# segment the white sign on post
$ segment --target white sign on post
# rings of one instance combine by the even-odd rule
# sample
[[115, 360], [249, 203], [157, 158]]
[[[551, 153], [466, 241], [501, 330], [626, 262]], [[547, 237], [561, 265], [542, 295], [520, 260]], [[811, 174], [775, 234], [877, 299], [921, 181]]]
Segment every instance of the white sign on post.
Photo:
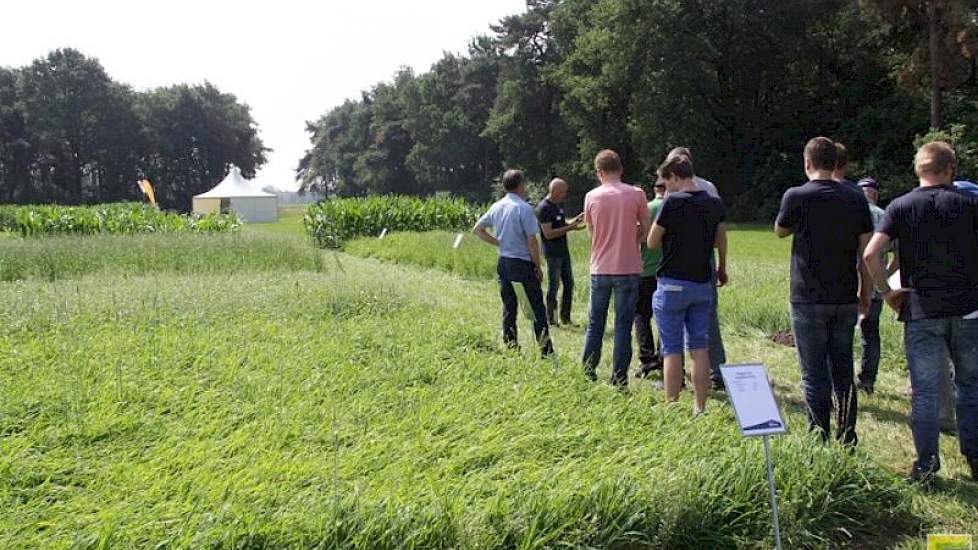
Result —
[[763, 441], [775, 544], [777, 550], [782, 550], [780, 533], [778, 507], [773, 468], [770, 452], [769, 436], [786, 432], [786, 427], [774, 397], [770, 382], [763, 364], [742, 364], [721, 366], [721, 372], [727, 392], [733, 406], [743, 436], [761, 436]]
[[783, 433], [786, 431], [786, 426], [776, 403], [764, 365], [760, 364], [745, 364], [741, 365], [728, 365], [721, 368], [723, 379], [743, 436], [760, 436]]
[[463, 234], [462, 233], [458, 233], [454, 241], [453, 245], [453, 249], [458, 249], [461, 244], [463, 238]]
[[386, 228], [384, 228], [380, 234], [378, 238], [379, 239], [384, 239], [388, 233], [388, 229]]

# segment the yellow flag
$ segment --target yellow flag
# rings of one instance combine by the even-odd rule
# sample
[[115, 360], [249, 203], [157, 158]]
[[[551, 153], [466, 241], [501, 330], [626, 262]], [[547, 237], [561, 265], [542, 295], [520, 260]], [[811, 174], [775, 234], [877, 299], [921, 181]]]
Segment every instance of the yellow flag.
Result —
[[151, 182], [147, 179], [141, 179], [137, 183], [140, 189], [147, 198], [151, 204], [156, 205], [155, 194]]

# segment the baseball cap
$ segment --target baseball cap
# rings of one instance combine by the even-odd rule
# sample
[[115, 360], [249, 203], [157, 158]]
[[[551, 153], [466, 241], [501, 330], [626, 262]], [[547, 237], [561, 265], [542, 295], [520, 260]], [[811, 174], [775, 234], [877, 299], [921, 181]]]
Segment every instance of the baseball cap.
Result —
[[870, 177], [866, 177], [859, 180], [857, 185], [862, 188], [870, 188], [879, 191], [880, 187], [878, 183], [874, 178]]

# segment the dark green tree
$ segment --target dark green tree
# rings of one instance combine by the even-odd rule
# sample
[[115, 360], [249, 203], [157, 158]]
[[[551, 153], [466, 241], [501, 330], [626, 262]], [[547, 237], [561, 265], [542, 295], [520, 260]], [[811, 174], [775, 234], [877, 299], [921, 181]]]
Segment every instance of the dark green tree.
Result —
[[[496, 143], [506, 164], [524, 169], [530, 179], [542, 182], [556, 176], [570, 177], [568, 161], [576, 156], [576, 142], [574, 132], [565, 124], [560, 112], [561, 88], [547, 78], [546, 71], [560, 61], [559, 48], [551, 30], [550, 18], [557, 3], [551, 0], [529, 0], [527, 13], [507, 17], [491, 27], [495, 34], [493, 40], [497, 49], [506, 56], [501, 59], [500, 81], [493, 108], [487, 120], [483, 135]], [[579, 190], [581, 186], [572, 186], [572, 189]]]
[[429, 73], [419, 77], [405, 89], [405, 105], [409, 114], [407, 127], [414, 139], [414, 144], [406, 160], [416, 179], [421, 182], [425, 193], [445, 191], [476, 200], [484, 200], [490, 198], [493, 188], [492, 181], [497, 177], [501, 167], [498, 151], [494, 143], [481, 135], [494, 100], [499, 68], [496, 52], [483, 41], [477, 41], [471, 48], [472, 57], [468, 59], [450, 54], [446, 55], [434, 65]]
[[928, 95], [930, 100], [930, 127], [935, 129], [944, 127], [943, 97], [964, 82], [975, 78], [975, 55], [978, 51], [978, 0], [860, 0], [860, 3], [889, 26], [892, 47], [900, 52], [898, 81], [911, 91]]
[[34, 190], [31, 180], [31, 149], [25, 120], [22, 109], [17, 100], [17, 72], [0, 67], [0, 203], [30, 201], [34, 196]]
[[222, 92], [208, 82], [202, 85], [180, 85], [153, 90], [138, 96], [138, 112], [143, 124], [143, 135], [149, 152], [144, 158], [142, 165], [144, 174], [156, 183], [158, 201], [165, 207], [186, 211], [191, 208], [192, 196], [207, 190], [223, 178], [232, 164], [238, 166], [246, 177], [251, 177], [264, 162], [267, 151], [257, 134], [257, 128], [248, 106], [238, 102], [234, 95]]
[[106, 145], [105, 136], [114, 131], [109, 120], [111, 113], [129, 107], [122, 100], [125, 95], [116, 93], [114, 84], [97, 60], [86, 57], [75, 49], [62, 49], [50, 53], [19, 72], [18, 94], [23, 114], [30, 131], [33, 158], [32, 177], [45, 194], [52, 194], [56, 200], [73, 203], [96, 199], [100, 196], [98, 170], [98, 151]]

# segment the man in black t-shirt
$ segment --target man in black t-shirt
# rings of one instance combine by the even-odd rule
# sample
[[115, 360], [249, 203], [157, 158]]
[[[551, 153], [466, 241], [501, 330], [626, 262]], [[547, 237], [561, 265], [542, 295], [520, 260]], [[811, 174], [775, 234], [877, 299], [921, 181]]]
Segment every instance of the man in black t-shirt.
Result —
[[853, 346], [854, 330], [860, 308], [867, 310], [871, 294], [868, 279], [860, 286], [861, 277], [854, 258], [860, 258], [872, 234], [873, 226], [867, 201], [860, 191], [833, 180], [833, 173], [837, 166], [837, 150], [833, 141], [821, 136], [809, 141], [805, 148], [805, 171], [810, 181], [802, 186], [791, 188], [784, 194], [774, 230], [780, 238], [794, 235], [792, 244], [790, 296], [792, 329], [799, 359], [810, 425], [820, 430], [824, 440], [829, 436], [833, 389], [837, 402], [837, 440], [855, 445], [857, 400], [853, 377]]
[[[657, 284], [653, 299], [654, 316], [659, 329], [661, 354], [664, 360], [664, 379], [668, 402], [677, 401], [682, 379], [682, 355], [684, 346], [691, 358], [694, 387], [694, 415], [704, 411], [711, 380], [709, 348], [710, 318], [716, 306], [714, 284], [726, 284], [726, 232], [723, 225], [724, 211], [722, 202], [695, 186], [692, 161], [684, 156], [668, 157], [658, 170], [669, 193], [661, 207], [647, 239], [649, 250], [663, 249], [657, 273]], [[712, 259], [714, 246], [718, 249], [717, 267], [714, 274]]]
[[[917, 457], [910, 474], [910, 480], [928, 483], [940, 468], [939, 449], [939, 378], [948, 350], [955, 368], [954, 382], [957, 392], [957, 419], [960, 448], [969, 463], [973, 480], [978, 480], [978, 234], [978, 199], [950, 185], [957, 165], [953, 147], [943, 142], [932, 142], [920, 147], [915, 158], [915, 171], [920, 180], [919, 187], [893, 201], [887, 208], [880, 228], [864, 253], [876, 284], [888, 305], [899, 312], [899, 319], [905, 323], [905, 349], [912, 387], [911, 425]], [[900, 262], [900, 289], [891, 289], [878, 255], [892, 240], [896, 240]]]
[[568, 232], [582, 228], [580, 216], [567, 220], [561, 205], [567, 196], [567, 184], [563, 179], [555, 178], [550, 182], [548, 195], [540, 201], [536, 209], [536, 214], [543, 236], [543, 248], [548, 270], [548, 287], [546, 297], [547, 314], [551, 325], [558, 326], [556, 317], [558, 290], [563, 283], [563, 291], [560, 304], [560, 323], [571, 325], [571, 310], [574, 284], [571, 259], [566, 236]]

